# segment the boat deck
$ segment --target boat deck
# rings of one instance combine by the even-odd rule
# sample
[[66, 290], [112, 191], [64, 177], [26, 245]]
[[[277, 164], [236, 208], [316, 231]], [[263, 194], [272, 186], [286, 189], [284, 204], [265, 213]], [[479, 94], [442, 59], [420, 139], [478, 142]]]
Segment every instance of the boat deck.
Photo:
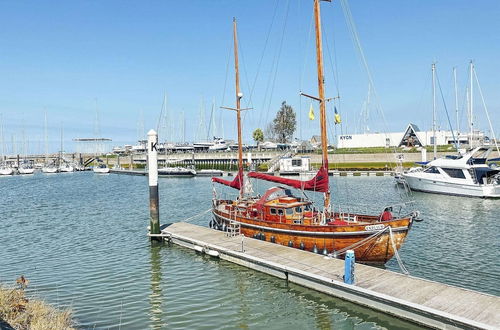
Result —
[[360, 264], [356, 264], [355, 275], [356, 285], [343, 284], [344, 260], [325, 258], [324, 256], [255, 239], [238, 236], [230, 237], [224, 232], [183, 222], [162, 226], [162, 233], [158, 235], [176, 244], [193, 249], [201, 247], [208, 252], [218, 251], [219, 258], [278, 277], [297, 284], [357, 303], [394, 316], [409, 320], [422, 325], [438, 328], [475, 328], [492, 329], [500, 326], [500, 301], [499, 297], [413, 277], [386, 270]]

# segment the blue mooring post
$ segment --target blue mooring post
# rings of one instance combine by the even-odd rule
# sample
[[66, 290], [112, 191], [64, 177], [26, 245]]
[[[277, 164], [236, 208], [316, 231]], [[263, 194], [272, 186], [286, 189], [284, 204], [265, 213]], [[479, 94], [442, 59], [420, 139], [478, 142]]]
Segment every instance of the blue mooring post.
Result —
[[354, 284], [355, 261], [355, 255], [353, 250], [348, 250], [346, 251], [345, 260], [345, 266], [344, 283], [349, 284]]
[[[158, 136], [156, 132], [151, 129], [148, 133], [148, 173], [149, 189], [150, 211], [150, 234], [160, 234], [159, 211], [158, 177], [157, 152], [157, 148]], [[161, 240], [161, 238], [157, 237], [151, 237], [151, 240]]]

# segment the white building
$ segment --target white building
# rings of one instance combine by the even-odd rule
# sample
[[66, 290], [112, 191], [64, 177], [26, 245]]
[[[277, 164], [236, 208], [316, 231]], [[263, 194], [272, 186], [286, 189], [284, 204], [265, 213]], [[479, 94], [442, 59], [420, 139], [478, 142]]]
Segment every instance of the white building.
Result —
[[297, 173], [310, 171], [310, 157], [306, 156], [300, 157], [284, 157], [279, 160], [279, 170], [280, 174], [293, 173]]
[[[410, 123], [404, 132], [392, 133], [375, 133], [361, 134], [339, 135], [337, 139], [337, 148], [351, 148], [374, 147], [417, 147], [434, 145], [434, 137], [432, 131], [422, 131], [415, 125]], [[468, 144], [469, 139], [467, 134], [461, 134], [457, 137], [457, 132], [438, 130], [435, 132], [437, 145], [443, 145], [454, 144], [457, 138], [461, 144]], [[481, 136], [484, 140], [484, 134], [480, 132], [476, 132], [474, 135], [474, 140]]]

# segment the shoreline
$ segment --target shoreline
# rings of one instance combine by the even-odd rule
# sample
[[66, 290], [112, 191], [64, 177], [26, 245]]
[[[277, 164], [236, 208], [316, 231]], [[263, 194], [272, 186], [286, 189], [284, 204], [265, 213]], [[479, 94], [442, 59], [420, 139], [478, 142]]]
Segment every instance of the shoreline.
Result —
[[69, 330], [76, 329], [71, 309], [60, 309], [38, 298], [27, 294], [25, 290], [29, 281], [22, 276], [17, 281], [17, 287], [9, 286], [4, 283], [0, 283], [0, 328], [3, 329], [67, 329]]

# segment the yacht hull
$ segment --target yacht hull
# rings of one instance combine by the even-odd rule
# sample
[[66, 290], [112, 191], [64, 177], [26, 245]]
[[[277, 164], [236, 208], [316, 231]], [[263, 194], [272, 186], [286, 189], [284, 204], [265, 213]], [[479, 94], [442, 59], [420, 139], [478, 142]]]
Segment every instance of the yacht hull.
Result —
[[35, 170], [34, 168], [23, 168], [22, 167], [18, 168], [19, 175], [20, 174], [24, 175], [33, 174]]
[[110, 169], [106, 167], [104, 168], [93, 168], [93, 172], [97, 174], [105, 174], [109, 173]]
[[13, 174], [13, 170], [10, 168], [0, 168], [0, 175], [11, 175]]
[[[402, 246], [413, 221], [410, 217], [389, 221], [385, 223], [378, 222], [371, 224], [366, 223], [357, 225], [337, 226], [322, 225], [324, 226], [298, 225], [272, 222], [227, 214], [214, 208], [213, 215], [220, 227], [227, 228], [233, 222], [239, 223], [242, 234], [247, 237], [257, 238], [278, 244], [302, 249], [313, 252], [337, 254], [334, 251], [339, 251], [360, 243], [360, 246], [354, 248], [356, 261], [371, 264], [384, 264], [393, 257], [395, 253], [388, 230], [363, 244], [360, 242], [375, 234], [385, 227], [390, 225], [396, 250]], [[344, 258], [342, 253], [338, 258]]]
[[448, 182], [437, 179], [430, 179], [417, 176], [410, 173], [403, 176], [411, 190], [424, 192], [441, 194], [462, 196], [484, 198], [500, 198], [500, 185], [459, 184], [459, 183]]

